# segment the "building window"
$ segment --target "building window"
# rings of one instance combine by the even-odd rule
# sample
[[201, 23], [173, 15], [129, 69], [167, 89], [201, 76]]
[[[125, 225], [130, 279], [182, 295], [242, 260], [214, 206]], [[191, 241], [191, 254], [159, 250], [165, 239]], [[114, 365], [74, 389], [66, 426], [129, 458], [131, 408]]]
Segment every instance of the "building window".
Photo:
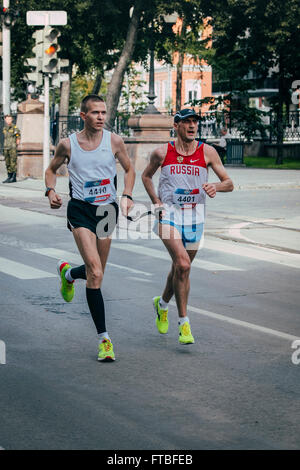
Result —
[[201, 99], [201, 88], [200, 81], [198, 80], [186, 80], [185, 83], [185, 101], [188, 102]]

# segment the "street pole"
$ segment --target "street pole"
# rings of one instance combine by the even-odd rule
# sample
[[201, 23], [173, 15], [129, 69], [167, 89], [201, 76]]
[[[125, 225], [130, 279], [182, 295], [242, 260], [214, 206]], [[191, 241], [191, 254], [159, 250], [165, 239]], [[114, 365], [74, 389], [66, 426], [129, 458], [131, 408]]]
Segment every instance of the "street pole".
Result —
[[[50, 135], [49, 137], [50, 130], [50, 126], [49, 111], [50, 107], [49, 90], [49, 75], [44, 73], [44, 128], [43, 151], [43, 175], [45, 175], [45, 172], [49, 165], [50, 161]], [[50, 22], [49, 13], [45, 17], [45, 28]]]
[[[43, 175], [50, 163], [50, 118], [49, 113], [50, 109], [49, 84], [50, 80], [49, 75], [46, 71], [44, 74], [44, 112], [43, 147]], [[43, 26], [45, 27], [55, 25], [67, 25], [67, 13], [64, 11], [50, 11], [27, 11], [26, 16], [26, 21], [27, 25], [34, 26]]]
[[[10, 100], [11, 78], [11, 43], [10, 28], [5, 25], [3, 20], [2, 25], [2, 31], [3, 53], [2, 60], [3, 60], [2, 64], [3, 98], [3, 109], [4, 115], [10, 114]], [[3, 8], [9, 8], [9, 0], [3, 0]]]
[[49, 110], [49, 75], [45, 74], [44, 77], [44, 128], [43, 151], [43, 174], [45, 174], [45, 172], [50, 162], [50, 138], [49, 133], [50, 129]]
[[[149, 92], [147, 96], [148, 100], [148, 105], [145, 110], [143, 114], [160, 114], [160, 113], [155, 106], [154, 103], [156, 97], [155, 92], [155, 85], [154, 64], [154, 46], [153, 39], [151, 40], [150, 55], [150, 60], [149, 81]], [[153, 29], [153, 24], [151, 24], [151, 29]]]

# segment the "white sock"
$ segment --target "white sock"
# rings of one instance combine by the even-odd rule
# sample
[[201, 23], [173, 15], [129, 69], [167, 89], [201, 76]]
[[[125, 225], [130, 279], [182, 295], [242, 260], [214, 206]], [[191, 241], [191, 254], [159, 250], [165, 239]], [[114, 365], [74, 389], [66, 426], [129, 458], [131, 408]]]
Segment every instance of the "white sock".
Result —
[[161, 298], [163, 297], [160, 297], [159, 304], [160, 308], [164, 310], [166, 310], [168, 307], [168, 302], [166, 302]]
[[101, 343], [104, 339], [108, 339], [110, 342], [111, 340], [107, 332], [102, 332], [104, 333], [101, 333], [97, 336], [99, 336], [99, 342]]
[[70, 272], [72, 268], [69, 268], [65, 273], [65, 279], [66, 277], [67, 281], [72, 282], [75, 280], [73, 279]]
[[180, 317], [179, 320], [178, 324], [181, 326], [182, 324], [186, 322], [190, 323], [189, 320], [190, 319], [186, 316], [184, 317]]

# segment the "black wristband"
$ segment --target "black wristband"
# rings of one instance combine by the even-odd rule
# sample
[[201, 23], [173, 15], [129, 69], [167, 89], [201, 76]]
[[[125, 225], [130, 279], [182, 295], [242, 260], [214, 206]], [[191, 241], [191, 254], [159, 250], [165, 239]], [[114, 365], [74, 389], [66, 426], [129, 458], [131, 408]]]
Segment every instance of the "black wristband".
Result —
[[126, 194], [122, 194], [121, 198], [122, 197], [126, 197], [133, 201], [133, 198], [129, 195]]
[[46, 198], [52, 189], [55, 193], [55, 189], [51, 187], [47, 187], [45, 193]]

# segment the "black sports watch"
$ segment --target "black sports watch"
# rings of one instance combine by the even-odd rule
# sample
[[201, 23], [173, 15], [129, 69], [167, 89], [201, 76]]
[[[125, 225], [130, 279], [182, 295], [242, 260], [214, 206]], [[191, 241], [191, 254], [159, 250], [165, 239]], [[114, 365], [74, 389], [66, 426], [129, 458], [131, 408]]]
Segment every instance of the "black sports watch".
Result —
[[132, 196], [126, 194], [122, 194], [121, 198], [122, 197], [125, 197], [133, 201], [133, 200]]
[[45, 192], [45, 196], [47, 197], [50, 191], [53, 190], [55, 193], [55, 189], [51, 187], [47, 187]]

